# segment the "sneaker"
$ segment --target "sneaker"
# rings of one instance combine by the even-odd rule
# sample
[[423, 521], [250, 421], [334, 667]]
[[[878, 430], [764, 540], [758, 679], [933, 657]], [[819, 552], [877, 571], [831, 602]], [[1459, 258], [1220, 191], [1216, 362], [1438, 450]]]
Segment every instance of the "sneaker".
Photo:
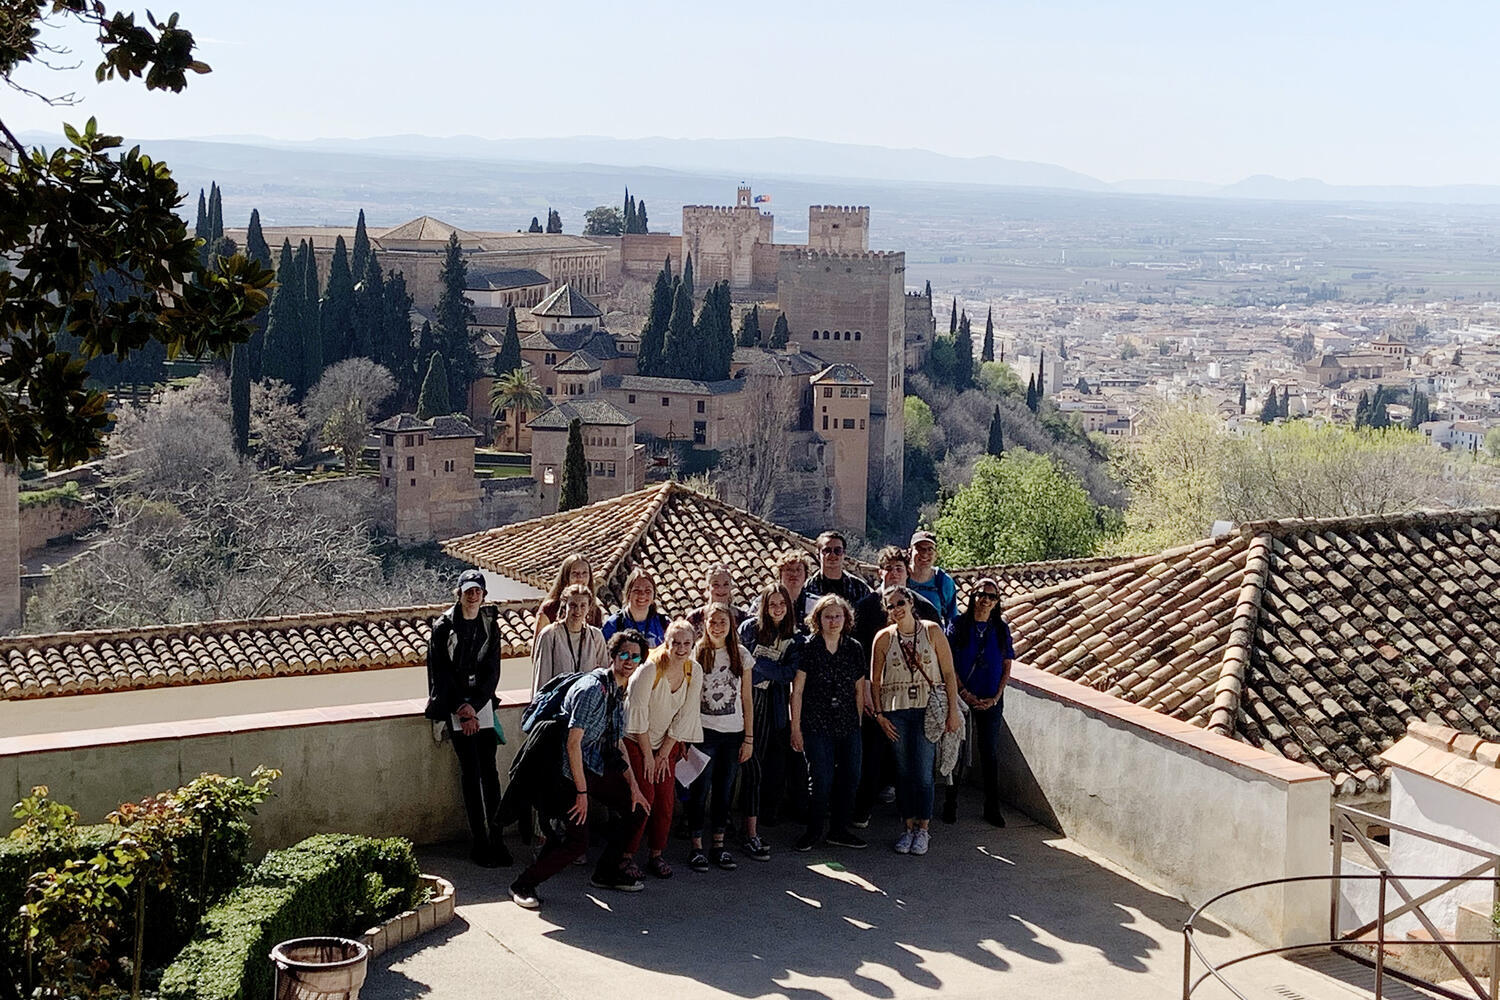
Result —
[[737, 869], [738, 865], [732, 853], [722, 845], [717, 845], [711, 850], [713, 863], [722, 870], [729, 871]]
[[901, 854], [911, 854], [915, 831], [911, 827], [903, 830], [900, 836], [895, 843], [893, 848], [896, 853]]
[[535, 888], [521, 883], [513, 883], [510, 887], [510, 894], [513, 901], [522, 908], [530, 910], [539, 910], [541, 902]]
[[688, 865], [691, 870], [697, 872], [707, 872], [710, 868], [709, 860], [705, 852], [701, 849], [696, 848], [691, 851], [688, 862]]
[[842, 847], [854, 849], [863, 849], [868, 846], [865, 840], [847, 830], [834, 830], [827, 835], [826, 842], [832, 845]]
[[746, 854], [754, 860], [767, 863], [771, 858], [771, 851], [759, 836], [746, 839], [743, 844], [743, 848]]
[[800, 836], [794, 844], [794, 850], [798, 852], [808, 852], [819, 842], [820, 838], [810, 831], [806, 831]]
[[644, 888], [644, 884], [637, 878], [632, 878], [621, 869], [614, 872], [595, 872], [590, 880], [590, 884], [596, 888], [607, 889], [624, 892], [638, 892]]
[[922, 828], [915, 831], [911, 844], [909, 853], [913, 855], [924, 855], [928, 853], [930, 842], [930, 833], [928, 829]]
[[869, 827], [871, 816], [866, 814], [855, 818], [850, 821], [850, 826], [856, 829], [865, 829]]
[[879, 792], [878, 799], [882, 804], [889, 804], [894, 802], [896, 798], [896, 790], [893, 784], [885, 787]]

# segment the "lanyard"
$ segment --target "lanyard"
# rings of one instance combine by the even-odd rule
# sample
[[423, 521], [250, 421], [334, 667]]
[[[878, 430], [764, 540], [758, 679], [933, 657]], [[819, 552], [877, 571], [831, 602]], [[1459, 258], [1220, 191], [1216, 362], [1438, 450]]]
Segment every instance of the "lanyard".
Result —
[[564, 628], [565, 641], [568, 647], [572, 660], [574, 672], [579, 671], [582, 648], [584, 644], [585, 632], [584, 628], [579, 630], [579, 642], [575, 650], [570, 633]]

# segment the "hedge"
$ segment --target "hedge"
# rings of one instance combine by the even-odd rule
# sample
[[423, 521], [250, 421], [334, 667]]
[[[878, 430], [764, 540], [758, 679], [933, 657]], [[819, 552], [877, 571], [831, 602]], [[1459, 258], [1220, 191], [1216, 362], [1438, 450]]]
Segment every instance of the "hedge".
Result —
[[0, 838], [0, 968], [4, 967], [8, 955], [13, 961], [21, 954], [22, 932], [20, 913], [29, 879], [33, 873], [61, 866], [71, 859], [92, 857], [119, 837], [119, 829], [109, 824], [76, 827], [77, 848], [45, 847], [36, 843], [13, 838]]
[[65, 506], [72, 506], [83, 502], [78, 483], [72, 480], [59, 486], [40, 490], [23, 490], [18, 492], [18, 504], [21, 509], [58, 501]]
[[419, 871], [409, 841], [397, 838], [383, 840], [351, 835], [326, 834], [315, 836], [289, 848], [269, 853], [244, 883], [205, 915], [194, 937], [164, 974], [159, 992], [163, 1000], [257, 1000], [271, 994], [274, 978], [268, 956], [273, 945], [288, 939], [319, 935], [354, 935], [392, 915], [420, 903]]

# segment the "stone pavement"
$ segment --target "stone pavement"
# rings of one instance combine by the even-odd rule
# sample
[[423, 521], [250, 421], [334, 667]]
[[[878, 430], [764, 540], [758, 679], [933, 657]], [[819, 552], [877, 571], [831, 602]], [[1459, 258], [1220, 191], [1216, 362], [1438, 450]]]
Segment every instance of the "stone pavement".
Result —
[[[934, 827], [933, 851], [924, 858], [896, 856], [889, 848], [896, 822], [876, 818], [867, 851], [826, 847], [798, 855], [787, 847], [797, 831], [785, 825], [766, 832], [776, 854], [768, 864], [741, 857], [739, 871], [692, 873], [685, 866], [685, 842], [674, 840], [667, 850], [677, 875], [632, 895], [590, 888], [587, 867], [573, 867], [541, 887], [542, 911], [529, 913], [510, 902], [507, 887], [517, 869], [483, 870], [470, 864], [459, 845], [423, 853], [423, 867], [455, 882], [459, 916], [447, 927], [375, 959], [361, 997], [367, 1000], [481, 997], [608, 1000], [643, 997], [835, 1000], [863, 998], [1042, 996], [1043, 1000], [1071, 1000], [1086, 988], [1112, 1000], [1181, 996], [1182, 926], [1189, 908], [1014, 812], [1001, 831], [977, 821], [978, 799], [966, 799], [960, 824]], [[1293, 996], [1350, 999], [1358, 994], [1290, 963], [1268, 958], [1236, 970], [1255, 999]], [[1247, 939], [1210, 924], [1199, 940], [1224, 957], [1256, 949]], [[1194, 997], [1218, 998], [1228, 995], [1208, 983]]]

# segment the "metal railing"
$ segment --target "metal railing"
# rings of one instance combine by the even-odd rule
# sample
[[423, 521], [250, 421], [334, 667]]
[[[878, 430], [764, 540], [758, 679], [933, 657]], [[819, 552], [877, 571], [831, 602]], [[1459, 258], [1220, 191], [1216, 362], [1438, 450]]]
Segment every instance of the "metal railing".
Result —
[[[1500, 855], [1488, 849], [1453, 841], [1350, 806], [1335, 806], [1332, 811], [1333, 827], [1332, 873], [1268, 880], [1226, 890], [1197, 907], [1184, 926], [1184, 964], [1182, 1000], [1189, 1000], [1202, 983], [1212, 978], [1238, 1000], [1251, 1000], [1223, 976], [1223, 971], [1241, 963], [1270, 956], [1325, 951], [1336, 953], [1374, 969], [1375, 1000], [1384, 1000], [1386, 978], [1396, 979], [1457, 1000], [1500, 1000], [1500, 941], [1492, 930], [1489, 937], [1463, 940], [1444, 935], [1423, 907], [1468, 882], [1488, 882], [1491, 886], [1491, 914], [1500, 912]], [[1196, 937], [1197, 923], [1210, 908], [1223, 899], [1255, 890], [1327, 880], [1330, 888], [1329, 939], [1263, 949], [1215, 963], [1204, 954]], [[1390, 872], [1388, 863], [1366, 831], [1374, 825], [1484, 859], [1468, 871], [1454, 875], [1400, 875]], [[1388, 964], [1388, 945], [1397, 943], [1406, 948], [1437, 947], [1474, 993], [1469, 996], [1434, 984]], [[1347, 882], [1377, 882], [1376, 918], [1348, 931], [1339, 932], [1343, 884]], [[1342, 872], [1345, 834], [1363, 851], [1375, 874], [1347, 875]], [[1393, 939], [1387, 934], [1390, 921], [1410, 914], [1426, 932], [1431, 940]], [[1483, 984], [1456, 949], [1463, 947], [1485, 947], [1489, 955], [1488, 984]], [[1194, 980], [1194, 958], [1206, 970]], [[1387, 908], [1392, 892], [1402, 901], [1392, 909]], [[1363, 955], [1358, 948], [1371, 948], [1374, 956]], [[1438, 883], [1419, 891], [1417, 885]]]

